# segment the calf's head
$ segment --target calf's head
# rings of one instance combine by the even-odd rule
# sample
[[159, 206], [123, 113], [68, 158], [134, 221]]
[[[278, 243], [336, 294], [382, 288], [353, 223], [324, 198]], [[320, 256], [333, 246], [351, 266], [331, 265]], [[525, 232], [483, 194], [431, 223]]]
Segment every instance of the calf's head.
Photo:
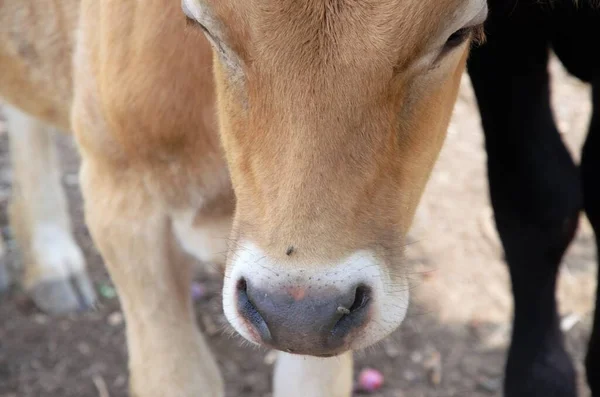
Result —
[[408, 284], [402, 258], [403, 240], [445, 136], [467, 56], [469, 44], [487, 15], [486, 0], [182, 0], [182, 7], [189, 20], [213, 44], [221, 137], [230, 169], [237, 202], [223, 294], [225, 314], [235, 329], [248, 340], [292, 353], [327, 356], [372, 345], [401, 324], [408, 306]]

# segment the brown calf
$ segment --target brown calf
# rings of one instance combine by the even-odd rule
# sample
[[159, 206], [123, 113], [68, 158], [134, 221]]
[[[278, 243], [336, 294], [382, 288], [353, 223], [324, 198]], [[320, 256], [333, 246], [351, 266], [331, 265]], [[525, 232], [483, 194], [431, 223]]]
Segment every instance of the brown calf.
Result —
[[[445, 135], [473, 32], [485, 20], [487, 9], [485, 0], [247, 0], [146, 0], [4, 0], [0, 5], [0, 94], [9, 106], [8, 116], [18, 184], [23, 195], [14, 197], [12, 226], [22, 231], [17, 237], [28, 257], [25, 284], [43, 308], [58, 312], [94, 302], [81, 255], [72, 237], [48, 137], [39, 132], [54, 126], [73, 131], [82, 157], [81, 184], [85, 202], [86, 222], [118, 289], [126, 319], [132, 394], [138, 397], [222, 395], [223, 387], [217, 366], [196, 326], [188, 293], [190, 270], [184, 254], [189, 253], [206, 262], [222, 262], [228, 248], [222, 304], [230, 324], [249, 341], [281, 350], [274, 385], [276, 396], [349, 396], [351, 388], [351, 351], [377, 343], [401, 324], [408, 304], [408, 284], [402, 260], [403, 240]], [[47, 188], [40, 189], [42, 178], [50, 176]]]

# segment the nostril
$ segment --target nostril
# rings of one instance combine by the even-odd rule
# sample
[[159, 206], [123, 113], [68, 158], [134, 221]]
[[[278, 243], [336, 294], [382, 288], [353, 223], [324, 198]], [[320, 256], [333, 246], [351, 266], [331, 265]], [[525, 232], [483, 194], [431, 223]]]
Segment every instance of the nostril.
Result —
[[361, 285], [356, 288], [354, 298], [352, 303], [350, 307], [338, 306], [337, 312], [343, 315], [349, 315], [361, 309], [367, 305], [370, 298], [370, 289], [365, 286]]
[[242, 292], [247, 294], [247, 283], [245, 279], [243, 278], [237, 281], [236, 288], [238, 292]]
[[364, 285], [359, 285], [356, 289], [354, 299], [352, 305], [349, 307], [338, 306], [337, 311], [341, 316], [333, 328], [331, 332], [332, 337], [337, 338], [342, 338], [348, 334], [352, 330], [362, 325], [366, 320], [369, 310], [369, 305], [371, 298], [371, 289]]
[[238, 311], [242, 317], [250, 323], [258, 333], [261, 339], [265, 342], [271, 341], [271, 335], [268, 326], [252, 301], [248, 293], [248, 289], [249, 287], [247, 281], [242, 277], [236, 284]]
[[371, 297], [371, 291], [368, 287], [363, 285], [359, 285], [356, 290], [355, 294], [355, 298], [353, 303], [349, 310], [351, 314], [362, 309], [362, 308], [366, 307]]

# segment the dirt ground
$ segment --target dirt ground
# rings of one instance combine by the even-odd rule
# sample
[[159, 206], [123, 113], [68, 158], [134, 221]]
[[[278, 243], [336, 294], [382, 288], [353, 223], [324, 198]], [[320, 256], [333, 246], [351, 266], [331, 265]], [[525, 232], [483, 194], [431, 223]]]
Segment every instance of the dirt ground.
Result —
[[[423, 198], [412, 233], [415, 243], [408, 246], [407, 265], [414, 269], [413, 296], [408, 318], [400, 329], [376, 347], [357, 353], [356, 370], [372, 367], [384, 372], [385, 384], [375, 396], [400, 397], [500, 396], [505, 351], [510, 330], [511, 297], [509, 293], [508, 277], [489, 209], [482, 134], [469, 80], [465, 76], [446, 143]], [[127, 382], [124, 326], [118, 300], [113, 296], [109, 277], [83, 223], [81, 200], [76, 177], [78, 160], [68, 139], [60, 138], [65, 168], [64, 183], [69, 195], [77, 238], [85, 252], [94, 282], [100, 294], [100, 304], [97, 311], [53, 319], [38, 312], [17, 287], [0, 298], [0, 397], [126, 397]], [[208, 335], [227, 382], [227, 396], [269, 397], [273, 353], [251, 347], [221, 331], [226, 323], [220, 305], [220, 280], [205, 274], [197, 279], [207, 291], [196, 303], [200, 326]], [[560, 278], [561, 311], [569, 348], [580, 372], [590, 327], [596, 270], [592, 235], [589, 225], [584, 222], [565, 259]], [[578, 159], [590, 114], [589, 88], [566, 74], [555, 60], [552, 65], [555, 109], [560, 128], [574, 156]], [[12, 264], [18, 261], [6, 214], [11, 185], [7, 137], [0, 117], [0, 223], [8, 247], [8, 259]], [[582, 385], [581, 397], [590, 395]]]

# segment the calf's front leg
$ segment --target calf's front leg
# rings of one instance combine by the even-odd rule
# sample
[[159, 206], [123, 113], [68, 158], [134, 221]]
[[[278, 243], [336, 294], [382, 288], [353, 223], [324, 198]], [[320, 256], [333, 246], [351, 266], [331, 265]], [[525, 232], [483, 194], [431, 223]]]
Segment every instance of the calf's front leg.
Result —
[[103, 166], [101, 162], [84, 156], [81, 178], [85, 204], [86, 221], [96, 244], [102, 255], [117, 289], [126, 321], [126, 333], [129, 356], [130, 388], [131, 395], [135, 397], [194, 397], [203, 396], [218, 397], [223, 395], [223, 382], [216, 363], [204, 338], [197, 328], [189, 291], [191, 269], [189, 262], [176, 241], [167, 209], [147, 191], [141, 177], [137, 172], [122, 168], [118, 170]]
[[273, 383], [274, 397], [350, 397], [352, 393], [353, 360], [352, 351], [339, 356], [328, 358], [320, 358], [308, 356], [302, 356], [279, 352], [275, 367]]
[[[19, 247], [23, 263], [22, 284], [39, 308], [47, 313], [54, 314], [61, 314], [91, 307], [97, 298], [87, 272], [84, 256], [73, 235], [66, 196], [61, 183], [61, 172], [54, 142], [52, 128], [18, 109], [10, 106], [5, 106], [10, 146], [11, 163], [14, 174], [13, 186], [10, 209], [10, 224]], [[3, 283], [0, 279], [0, 290]]]

